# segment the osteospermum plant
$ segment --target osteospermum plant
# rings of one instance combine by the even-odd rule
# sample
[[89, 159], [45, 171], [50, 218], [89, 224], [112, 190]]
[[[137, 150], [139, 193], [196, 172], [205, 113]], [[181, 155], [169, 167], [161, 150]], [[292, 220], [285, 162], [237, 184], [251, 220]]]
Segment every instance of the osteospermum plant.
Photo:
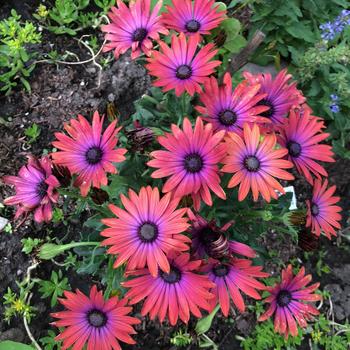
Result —
[[[110, 23], [101, 27], [106, 39], [104, 51], [113, 51], [115, 59], [127, 54], [145, 67], [153, 88], [136, 103], [137, 112], [130, 118], [123, 116], [118, 120], [104, 117], [103, 110], [91, 111], [90, 115], [69, 116], [70, 120], [56, 133], [51, 154], [38, 159], [31, 156], [16, 175], [8, 175], [2, 180], [13, 187], [15, 193], [3, 202], [16, 208], [15, 219], [32, 217], [40, 226], [51, 221], [55, 205], [68, 217], [85, 212], [83, 225], [91, 230], [74, 241], [50, 241], [38, 248], [39, 257], [44, 261], [66, 253], [71, 248], [84, 246], [84, 250], [76, 253], [80, 271], [91, 273], [95, 285], [87, 284], [82, 290], [66, 291], [59, 300], [61, 307], [52, 311], [52, 325], [58, 328], [57, 341], [62, 341], [62, 349], [87, 350], [122, 349], [122, 343], [134, 344], [138, 325], [147, 315], [154, 321], [175, 326], [221, 310], [222, 317], [233, 317], [247, 310], [247, 306], [262, 298], [269, 305], [258, 321], [274, 317], [274, 330], [285, 337], [294, 336], [319, 314], [314, 303], [321, 299], [317, 283], [309, 285], [312, 278], [303, 267], [295, 274], [290, 266], [282, 268], [282, 278], [271, 285], [266, 264], [269, 257], [261, 246], [261, 236], [271, 230], [279, 232], [282, 241], [289, 234], [295, 238], [300, 230], [311, 240], [336, 237], [341, 221], [341, 209], [335, 187], [328, 178], [323, 162], [334, 162], [332, 149], [326, 142], [328, 135], [322, 116], [315, 116], [293, 78], [285, 69], [273, 76], [269, 73], [218, 74], [230, 68], [219, 60], [221, 54], [212, 37], [221, 30], [227, 14], [215, 0], [173, 0], [164, 7], [162, 1], [135, 0], [128, 3], [118, 0], [109, 12]], [[296, 180], [303, 181], [309, 189], [309, 198], [293, 207], [286, 191]]]

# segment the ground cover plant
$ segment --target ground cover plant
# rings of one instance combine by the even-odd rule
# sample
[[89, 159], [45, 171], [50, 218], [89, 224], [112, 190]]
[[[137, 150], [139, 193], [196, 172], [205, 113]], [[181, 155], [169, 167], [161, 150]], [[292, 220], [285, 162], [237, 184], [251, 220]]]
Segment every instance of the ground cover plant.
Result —
[[93, 0], [39, 2], [32, 0], [25, 9], [20, 3], [8, 4], [1, 9], [0, 79], [4, 109], [0, 117], [1, 161], [0, 251], [2, 255], [0, 295], [1, 299], [0, 350], [186, 349], [348, 349], [350, 342], [350, 311], [348, 202], [350, 192], [348, 170], [348, 151], [348, 108], [347, 101], [349, 4], [345, 1], [321, 1], [316, 15], [313, 1], [290, 1], [272, 5], [269, 1], [160, 0]]

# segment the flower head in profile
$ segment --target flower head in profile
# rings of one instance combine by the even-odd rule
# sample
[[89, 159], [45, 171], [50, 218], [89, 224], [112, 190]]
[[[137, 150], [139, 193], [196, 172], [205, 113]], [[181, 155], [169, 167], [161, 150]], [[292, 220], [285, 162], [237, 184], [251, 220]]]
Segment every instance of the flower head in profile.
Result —
[[108, 15], [111, 20], [110, 24], [101, 26], [102, 31], [106, 33], [105, 38], [108, 42], [103, 49], [104, 52], [114, 50], [114, 55], [116, 59], [122, 54], [131, 48], [132, 52], [131, 55], [132, 59], [137, 58], [143, 51], [147, 56], [151, 53], [153, 46], [152, 40], [159, 40], [159, 33], [168, 35], [168, 30], [164, 27], [158, 14], [159, 11], [162, 6], [162, 0], [158, 1], [151, 12], [151, 0], [137, 0], [133, 3], [129, 3], [129, 9], [122, 0], [117, 0], [117, 7], [112, 7]]
[[181, 234], [188, 228], [187, 218], [183, 217], [188, 208], [176, 209], [180, 199], [171, 199], [171, 193], [167, 194], [160, 199], [158, 188], [152, 189], [150, 186], [141, 188], [138, 195], [133, 190], [129, 190], [129, 198], [121, 194], [121, 200], [125, 208], [125, 210], [119, 208], [111, 204], [109, 209], [119, 218], [102, 219], [102, 222], [110, 227], [101, 232], [101, 235], [108, 238], [102, 242], [102, 245], [111, 245], [107, 253], [119, 255], [114, 265], [115, 269], [127, 261], [127, 270], [132, 270], [145, 267], [147, 265], [152, 276], [157, 276], [159, 269], [169, 274], [170, 266], [166, 255], [172, 250], [177, 251], [184, 251], [189, 249], [188, 245], [191, 241], [189, 238]]
[[180, 198], [187, 195], [191, 195], [194, 202], [195, 210], [199, 209], [201, 200], [211, 207], [212, 201], [210, 190], [214, 192], [219, 198], [226, 199], [225, 193], [220, 186], [220, 178], [218, 172], [218, 163], [222, 160], [226, 153], [226, 146], [221, 142], [226, 131], [213, 132], [211, 124], [203, 125], [203, 121], [198, 117], [193, 130], [191, 123], [187, 117], [183, 122], [183, 130], [174, 124], [172, 124], [172, 134], [168, 133], [158, 138], [159, 143], [167, 150], [152, 151], [151, 155], [154, 159], [148, 162], [148, 165], [159, 169], [152, 173], [152, 178], [158, 178], [169, 177], [162, 188], [164, 193], [172, 192], [175, 198]]
[[211, 77], [204, 82], [204, 92], [200, 94], [200, 100], [204, 106], [197, 106], [196, 109], [201, 114], [202, 118], [208, 122], [212, 123], [215, 130], [221, 130], [241, 132], [245, 122], [251, 123], [256, 122], [262, 122], [269, 123], [270, 119], [258, 115], [268, 110], [267, 106], [257, 105], [267, 94], [258, 94], [260, 88], [260, 84], [249, 85], [245, 82], [240, 83], [233, 91], [231, 75], [227, 72], [224, 76], [222, 85], [220, 85], [215, 77]]
[[286, 193], [281, 185], [275, 178], [286, 180], [293, 180], [294, 176], [283, 169], [293, 168], [293, 164], [289, 160], [282, 159], [288, 152], [286, 148], [275, 149], [276, 141], [276, 137], [274, 133], [266, 136], [261, 140], [259, 127], [255, 124], [251, 128], [248, 124], [244, 124], [243, 136], [233, 133], [229, 133], [226, 139], [228, 156], [223, 161], [224, 165], [222, 169], [223, 172], [234, 174], [229, 182], [228, 187], [234, 187], [239, 185], [238, 200], [241, 201], [245, 199], [251, 189], [254, 201], [257, 201], [260, 193], [267, 202], [270, 202], [271, 197], [277, 199], [278, 196], [275, 190]]
[[98, 188], [102, 185], [106, 186], [108, 181], [105, 173], [116, 173], [117, 171], [114, 164], [125, 160], [124, 154], [126, 153], [126, 149], [115, 149], [118, 141], [117, 134], [120, 128], [116, 128], [117, 121], [112, 122], [102, 134], [102, 129], [104, 117], [100, 117], [97, 111], [93, 116], [92, 126], [83, 116], [78, 115], [78, 119], [71, 119], [70, 124], [65, 124], [65, 129], [68, 134], [60, 133], [54, 133], [58, 141], [54, 141], [53, 144], [59, 151], [51, 154], [55, 164], [67, 167], [71, 173], [78, 175], [74, 185], [80, 187], [82, 196], [86, 196], [91, 186]]
[[258, 102], [259, 105], [264, 105], [270, 108], [266, 111], [260, 114], [260, 115], [270, 120], [274, 126], [281, 125], [289, 112], [292, 106], [301, 105], [305, 100], [305, 99], [297, 88], [295, 82], [289, 82], [292, 77], [289, 73], [288, 75], [286, 68], [278, 73], [276, 77], [273, 79], [270, 73], [262, 73], [255, 75], [245, 71], [243, 74], [250, 84], [253, 85], [259, 84], [260, 88], [259, 93], [267, 94], [265, 98]]
[[294, 277], [291, 264], [286, 269], [282, 271], [282, 278], [281, 282], [272, 287], [266, 287], [270, 294], [264, 301], [271, 304], [267, 310], [259, 319], [259, 321], [263, 321], [275, 314], [274, 323], [274, 328], [277, 333], [284, 334], [287, 339], [288, 335], [297, 336], [298, 332], [297, 324], [304, 329], [307, 325], [307, 321], [311, 319], [312, 315], [318, 315], [319, 311], [313, 306], [309, 302], [321, 300], [321, 295], [312, 293], [319, 287], [319, 283], [317, 283], [307, 286], [311, 281], [311, 275], [305, 275], [305, 270], [303, 266], [298, 273]]
[[208, 256], [212, 258], [218, 259], [231, 256], [234, 254], [252, 258], [256, 256], [256, 254], [254, 250], [245, 244], [232, 240], [228, 240], [225, 234], [226, 230], [232, 225], [231, 221], [220, 228], [216, 225], [215, 220], [209, 222], [204, 218], [198, 214], [193, 213], [189, 208], [188, 215], [191, 221], [191, 226], [189, 233], [192, 240], [192, 245], [193, 255], [197, 258], [204, 258]]
[[330, 162], [334, 162], [332, 148], [331, 146], [318, 144], [327, 138], [330, 134], [322, 132], [323, 123], [318, 122], [317, 118], [311, 118], [309, 113], [307, 112], [302, 115], [292, 109], [288, 118], [280, 129], [279, 144], [288, 149], [288, 159], [294, 163], [299, 173], [303, 174], [309, 183], [313, 183], [313, 179], [312, 174], [318, 178], [322, 176], [327, 176], [327, 171], [316, 161]]
[[336, 236], [336, 229], [342, 228], [339, 222], [342, 216], [338, 213], [343, 209], [335, 204], [341, 199], [337, 196], [333, 196], [336, 190], [336, 186], [332, 186], [328, 188], [328, 182], [326, 179], [322, 184], [322, 180], [318, 179], [314, 180], [312, 199], [307, 201], [307, 218], [306, 227], [311, 227], [312, 232], [318, 236], [323, 232], [330, 240], [332, 235]]
[[164, 22], [168, 29], [173, 29], [180, 33], [182, 32], [188, 35], [192, 35], [196, 33], [199, 33], [203, 35], [211, 33], [209, 31], [219, 26], [221, 22], [225, 19], [225, 10], [221, 11], [218, 9], [220, 5], [215, 4], [215, 0], [172, 0], [172, 6], [166, 5], [167, 13], [162, 14]]
[[135, 345], [135, 341], [129, 336], [136, 333], [132, 326], [141, 323], [139, 319], [129, 316], [132, 309], [131, 307], [126, 307], [127, 299], [120, 300], [115, 296], [107, 300], [104, 300], [102, 292], [97, 290], [96, 286], [93, 286], [90, 291], [90, 295], [88, 297], [78, 290], [75, 292], [64, 291], [65, 298], [60, 298], [59, 301], [67, 310], [50, 314], [58, 320], [51, 324], [58, 327], [62, 327], [65, 329], [54, 339], [57, 341], [63, 341], [62, 350], [70, 349], [79, 350], [85, 349], [86, 344], [88, 349], [122, 350], [119, 341]]
[[49, 222], [52, 217], [52, 203], [56, 203], [58, 199], [58, 194], [57, 189], [60, 185], [56, 177], [52, 173], [52, 164], [49, 157], [45, 156], [40, 159], [37, 159], [32, 156], [28, 156], [28, 164], [22, 167], [19, 171], [18, 176], [4, 176], [3, 179], [4, 183], [14, 186], [16, 191], [15, 195], [5, 199], [4, 202], [5, 205], [15, 205], [17, 209], [15, 216], [16, 219], [31, 212], [34, 212], [34, 220], [39, 223], [44, 221]]
[[152, 56], [147, 59], [148, 63], [146, 66], [150, 75], [154, 76], [158, 79], [153, 82], [153, 86], [162, 87], [164, 92], [174, 89], [178, 97], [186, 91], [192, 96], [196, 92], [201, 92], [201, 88], [200, 84], [204, 82], [206, 78], [214, 72], [214, 70], [221, 62], [217, 60], [210, 61], [217, 53], [212, 42], [199, 49], [200, 38], [198, 34], [190, 36], [187, 40], [183, 32], [178, 36], [173, 35], [171, 39], [171, 47], [160, 40], [159, 44], [162, 52], [153, 51]]
[[208, 300], [214, 296], [208, 291], [213, 285], [205, 275], [201, 275], [196, 272], [201, 264], [201, 260], [191, 261], [189, 253], [176, 254], [173, 252], [169, 254], [170, 271], [168, 273], [160, 271], [157, 277], [153, 277], [147, 269], [137, 270], [129, 274], [138, 277], [122, 283], [123, 287], [132, 288], [127, 292], [125, 297], [130, 299], [130, 305], [135, 304], [145, 299], [141, 312], [144, 317], [147, 313], [152, 320], [157, 316], [162, 323], [167, 315], [171, 325], [175, 325], [180, 317], [183, 322], [188, 323], [191, 313], [198, 318], [202, 317], [200, 308], [208, 311], [210, 307]]
[[253, 266], [251, 260], [232, 258], [227, 262], [220, 262], [213, 259], [209, 259], [208, 263], [201, 269], [208, 274], [209, 278], [216, 286], [210, 291], [215, 294], [215, 298], [210, 299], [211, 310], [215, 308], [216, 304], [219, 302], [223, 315], [227, 317], [230, 309], [230, 299], [241, 313], [245, 311], [245, 304], [241, 292], [257, 300], [262, 298], [257, 291], [266, 289], [265, 285], [264, 285], [255, 278], [261, 278], [269, 276], [269, 274], [262, 272], [262, 266]]

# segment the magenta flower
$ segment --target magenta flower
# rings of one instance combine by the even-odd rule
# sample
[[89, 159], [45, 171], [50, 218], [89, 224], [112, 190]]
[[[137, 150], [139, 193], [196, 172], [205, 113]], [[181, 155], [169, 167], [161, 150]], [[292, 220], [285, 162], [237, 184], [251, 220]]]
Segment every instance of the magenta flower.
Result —
[[263, 73], [255, 75], [245, 71], [243, 74], [250, 84], [253, 85], [260, 84], [260, 88], [259, 93], [263, 93], [268, 95], [263, 100], [259, 101], [258, 105], [264, 105], [269, 107], [269, 110], [259, 114], [262, 116], [269, 119], [272, 123], [272, 127], [274, 126], [283, 124], [284, 120], [287, 116], [291, 108], [299, 105], [305, 102], [305, 99], [297, 88], [295, 82], [289, 82], [293, 75], [287, 74], [286, 68], [278, 73], [278, 75], [273, 79], [270, 73]]
[[293, 274], [292, 267], [290, 264], [288, 268], [282, 271], [282, 279], [281, 283], [277, 284], [273, 287], [266, 287], [270, 294], [264, 301], [271, 304], [264, 314], [260, 316], [259, 321], [263, 321], [275, 314], [274, 325], [275, 331], [281, 334], [284, 334], [287, 339], [289, 334], [293, 336], [298, 335], [297, 322], [301, 328], [307, 327], [307, 320], [311, 319], [311, 315], [318, 315], [319, 311], [307, 302], [317, 301], [322, 299], [321, 295], [316, 294], [312, 294], [319, 286], [319, 282], [307, 287], [307, 285], [312, 279], [311, 275], [305, 275], [305, 270], [303, 266], [295, 277]]
[[139, 195], [129, 188], [128, 198], [121, 193], [121, 201], [126, 209], [124, 210], [112, 204], [108, 207], [119, 218], [114, 218], [102, 219], [102, 222], [109, 227], [101, 232], [101, 236], [108, 237], [101, 243], [103, 246], [111, 245], [107, 253], [119, 255], [113, 267], [117, 268], [126, 262], [126, 266], [127, 270], [133, 270], [147, 266], [152, 276], [157, 276], [159, 269], [168, 273], [171, 269], [167, 257], [169, 251], [185, 251], [189, 249], [187, 244], [191, 242], [189, 238], [182, 234], [188, 227], [187, 218], [183, 216], [185, 215], [187, 208], [176, 209], [180, 200], [172, 198], [170, 193], [160, 198], [158, 188], [152, 188], [149, 186], [140, 188]]
[[69, 136], [63, 133], [55, 133], [57, 140], [52, 143], [59, 151], [55, 152], [51, 154], [55, 164], [69, 168], [70, 174], [78, 174], [77, 178], [74, 184], [79, 187], [82, 196], [86, 196], [91, 186], [98, 188], [102, 185], [106, 186], [108, 182], [106, 173], [118, 173], [114, 163], [118, 163], [125, 160], [126, 149], [120, 148], [116, 148], [118, 141], [117, 135], [120, 129], [116, 127], [117, 121], [113, 121], [103, 133], [102, 131], [104, 116], [100, 117], [97, 111], [93, 115], [92, 125], [82, 115], [78, 115], [78, 119], [71, 119], [70, 124], [65, 124], [65, 128]]
[[171, 39], [171, 49], [164, 41], [158, 41], [162, 52], [153, 51], [152, 56], [147, 58], [148, 62], [146, 66], [150, 75], [154, 76], [158, 79], [153, 82], [153, 86], [162, 87], [164, 92], [175, 89], [175, 93], [178, 97], [186, 91], [192, 96], [196, 92], [201, 92], [201, 84], [205, 81], [207, 77], [213, 73], [215, 69], [221, 62], [217, 60], [209, 61], [216, 55], [217, 51], [212, 43], [208, 44], [201, 48], [199, 47], [200, 37], [198, 33], [186, 39], [185, 34], [181, 33], [178, 37], [173, 35]]
[[246, 81], [239, 84], [233, 91], [232, 86], [232, 80], [230, 74], [226, 73], [223, 80], [223, 84], [220, 85], [215, 77], [211, 77], [204, 82], [204, 92], [200, 94], [200, 100], [204, 106], [196, 106], [196, 110], [201, 114], [203, 119], [213, 124], [214, 130], [222, 130], [240, 132], [242, 131], [244, 123], [262, 122], [269, 123], [269, 119], [261, 117], [260, 114], [268, 110], [267, 106], [258, 105], [259, 103], [267, 94], [259, 94], [260, 84], [248, 85]]
[[202, 200], [209, 206], [213, 204], [210, 190], [214, 192], [219, 198], [226, 199], [226, 195], [220, 185], [220, 180], [218, 164], [225, 157], [226, 151], [226, 145], [221, 142], [226, 132], [220, 131], [214, 134], [211, 123], [204, 125], [202, 119], [198, 118], [193, 129], [189, 118], [184, 118], [182, 131], [175, 123], [171, 125], [172, 134], [168, 133], [158, 138], [159, 143], [168, 150], [158, 150], [151, 153], [153, 159], [147, 163], [150, 167], [159, 168], [151, 174], [152, 178], [158, 178], [169, 177], [165, 183], [162, 191], [165, 193], [172, 192], [175, 198], [180, 198], [191, 194], [194, 204], [194, 208], [198, 210]]
[[63, 340], [62, 350], [70, 349], [79, 350], [85, 349], [90, 350], [121, 350], [120, 341], [130, 344], [135, 344], [135, 341], [129, 336], [136, 333], [132, 326], [141, 322], [137, 319], [128, 315], [133, 309], [130, 307], [126, 307], [127, 299], [120, 300], [115, 296], [108, 299], [104, 300], [102, 292], [97, 290], [96, 286], [92, 286], [89, 297], [78, 290], [75, 293], [67, 291], [64, 292], [65, 299], [61, 298], [59, 300], [61, 304], [65, 306], [67, 310], [50, 314], [59, 320], [52, 323], [52, 325], [65, 328], [55, 339], [57, 341]]
[[294, 163], [299, 173], [305, 176], [306, 180], [312, 184], [313, 182], [312, 174], [319, 179], [323, 176], [328, 176], [326, 169], [316, 161], [329, 162], [335, 162], [333, 156], [332, 147], [329, 145], [319, 143], [325, 140], [330, 134], [322, 132], [323, 127], [323, 123], [318, 121], [318, 118], [311, 116], [309, 111], [306, 110], [303, 114], [292, 109], [284, 124], [280, 129], [279, 144], [288, 149], [288, 159]]
[[131, 56], [133, 60], [140, 55], [141, 51], [148, 55], [151, 53], [153, 46], [152, 40], [159, 40], [159, 33], [167, 35], [169, 31], [161, 24], [161, 19], [158, 13], [162, 5], [162, 0], [157, 2], [152, 12], [150, 8], [151, 0], [138, 0], [134, 3], [130, 3], [129, 8], [121, 0], [117, 0], [117, 7], [112, 7], [108, 15], [113, 23], [101, 27], [102, 31], [107, 33], [105, 39], [109, 41], [102, 50], [106, 52], [114, 49], [114, 55], [116, 59], [122, 54], [131, 48], [132, 51]]
[[125, 297], [131, 299], [129, 304], [133, 305], [145, 299], [141, 312], [144, 317], [148, 312], [152, 320], [157, 316], [162, 323], [167, 315], [171, 325], [174, 326], [180, 318], [183, 322], [188, 323], [191, 313], [198, 318], [202, 317], [200, 308], [208, 311], [210, 307], [208, 301], [213, 295], [209, 292], [209, 288], [213, 287], [207, 276], [196, 273], [201, 264], [201, 260], [190, 261], [190, 254], [184, 253], [177, 254], [172, 252], [168, 255], [170, 266], [169, 274], [159, 270], [158, 276], [154, 277], [151, 275], [148, 269], [143, 269], [132, 272], [130, 274], [138, 277], [122, 283], [123, 287], [131, 288], [127, 293]]
[[225, 19], [225, 15], [226, 11], [218, 11], [219, 5], [215, 4], [215, 0], [172, 0], [172, 6], [166, 6], [168, 12], [162, 14], [165, 25], [170, 29], [175, 29], [178, 33], [182, 32], [188, 35], [192, 35], [196, 33], [205, 34], [210, 34], [210, 30], [211, 30], [219, 26], [221, 22]]
[[28, 156], [28, 164], [22, 167], [19, 172], [18, 176], [6, 176], [3, 178], [4, 182], [15, 186], [16, 193], [15, 195], [4, 200], [4, 204], [9, 205], [17, 205], [17, 210], [15, 216], [16, 219], [22, 215], [25, 215], [34, 210], [34, 220], [39, 223], [44, 221], [49, 222], [52, 218], [52, 203], [56, 203], [58, 199], [58, 195], [56, 188], [60, 185], [56, 177], [52, 175], [52, 164], [49, 157], [45, 156], [39, 160], [32, 156]]
[[211, 310], [215, 308], [216, 305], [219, 301], [223, 315], [227, 317], [229, 313], [230, 305], [230, 298], [240, 312], [245, 312], [245, 304], [241, 292], [242, 292], [256, 300], [261, 299], [261, 297], [257, 290], [263, 290], [267, 288], [255, 278], [257, 277], [262, 278], [270, 276], [268, 275], [270, 274], [262, 272], [262, 266], [252, 266], [251, 260], [233, 258], [228, 262], [220, 262], [213, 259], [209, 259], [208, 263], [201, 269], [208, 274], [209, 278], [216, 286], [210, 291], [215, 294], [215, 298], [209, 300], [211, 306]]
[[191, 228], [189, 231], [190, 237], [192, 240], [192, 247], [193, 255], [197, 258], [204, 258], [207, 256], [218, 259], [224, 257], [232, 256], [234, 254], [252, 258], [256, 256], [256, 252], [250, 247], [245, 244], [232, 240], [228, 240], [225, 234], [226, 230], [232, 225], [231, 221], [220, 228], [216, 225], [215, 220], [209, 222], [198, 214], [194, 214], [189, 208], [188, 215], [191, 221]]

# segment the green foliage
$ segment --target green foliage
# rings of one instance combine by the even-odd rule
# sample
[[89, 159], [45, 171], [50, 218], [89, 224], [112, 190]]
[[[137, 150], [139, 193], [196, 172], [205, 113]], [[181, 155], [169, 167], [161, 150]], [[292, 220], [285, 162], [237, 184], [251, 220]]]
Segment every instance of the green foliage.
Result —
[[180, 329], [179, 331], [174, 334], [170, 340], [171, 344], [172, 344], [178, 347], [184, 347], [191, 344], [193, 340], [192, 336], [188, 333], [187, 332]]
[[30, 254], [33, 250], [35, 248], [39, 246], [42, 242], [42, 240], [37, 238], [32, 239], [34, 238], [28, 237], [30, 238], [25, 238], [21, 240], [21, 242], [23, 245], [22, 251], [27, 254]]
[[31, 126], [25, 129], [25, 134], [28, 138], [29, 139], [28, 142], [30, 144], [36, 142], [39, 136], [40, 136], [41, 130], [39, 126], [35, 123], [34, 122]]
[[54, 307], [57, 303], [57, 298], [62, 296], [64, 291], [66, 290], [70, 290], [70, 286], [68, 280], [69, 279], [65, 277], [64, 278], [61, 270], [59, 270], [57, 275], [56, 271], [52, 271], [51, 275], [50, 280], [44, 281], [46, 280], [42, 280], [38, 282], [40, 286], [39, 291], [42, 295], [42, 298], [51, 298], [51, 302], [50, 303], [51, 307]]
[[28, 48], [33, 45], [41, 42], [41, 35], [33, 24], [27, 21], [23, 24], [20, 22], [21, 16], [18, 15], [15, 10], [12, 10], [9, 18], [5, 19], [0, 22], [0, 90], [8, 94], [10, 93], [13, 87], [17, 86], [18, 81], [20, 81], [27, 91], [30, 91], [30, 86], [28, 80], [27, 80], [35, 66], [31, 61], [36, 55], [35, 51]]
[[[334, 151], [342, 157], [350, 159], [350, 152], [347, 147], [350, 141], [350, 52], [349, 44], [350, 38], [344, 37], [339, 37], [340, 41], [333, 46], [329, 46], [325, 43], [319, 44], [307, 50], [304, 54], [298, 53], [295, 54], [297, 67], [296, 72], [296, 77], [300, 80], [302, 89], [308, 99], [308, 102], [313, 109], [316, 115], [321, 115], [327, 120], [328, 130], [331, 134]], [[330, 94], [335, 94], [340, 98], [336, 101], [340, 108], [339, 113], [333, 113], [330, 108], [332, 102], [330, 98]]]
[[29, 323], [34, 313], [34, 308], [26, 301], [27, 291], [31, 289], [33, 285], [33, 283], [24, 287], [20, 287], [20, 291], [19, 295], [13, 292], [9, 286], [7, 290], [3, 297], [4, 301], [3, 303], [5, 306], [4, 318], [9, 324], [13, 317], [17, 316], [26, 317]]
[[0, 350], [31, 350], [35, 349], [33, 347], [22, 343], [11, 341], [2, 341], [4, 342], [0, 342]]
[[258, 29], [262, 30], [266, 35], [266, 45], [257, 51], [255, 57], [256, 61], [263, 63], [274, 61], [279, 62], [280, 57], [288, 58], [293, 53], [295, 49], [302, 52], [319, 40], [320, 36], [318, 28], [321, 23], [326, 22], [330, 18], [337, 15], [343, 7], [348, 6], [346, 1], [330, 0], [303, 0], [292, 0], [288, 1], [282, 0], [255, 1], [251, 6], [253, 14], [251, 20], [253, 25], [250, 29], [251, 35]]
[[47, 26], [48, 30], [58, 35], [65, 34], [75, 36], [80, 31], [90, 27], [97, 28], [101, 23], [101, 16], [106, 13], [115, 2], [114, 0], [94, 0], [94, 3], [97, 8], [101, 9], [101, 12], [97, 11], [87, 11], [87, 7], [92, 5], [92, 1], [88, 0], [55, 0], [54, 6], [49, 9], [42, 5], [39, 6], [36, 12], [33, 16]]
[[50, 330], [48, 330], [48, 334], [47, 336], [40, 339], [40, 341], [42, 345], [44, 350], [61, 350], [61, 346], [62, 342], [60, 341], [56, 341], [55, 339], [56, 335], [54, 331]]
[[274, 331], [274, 327], [273, 323], [270, 318], [269, 320], [257, 324], [254, 330], [250, 336], [241, 341], [241, 344], [244, 350], [265, 350], [269, 349], [278, 350], [286, 349], [291, 350], [296, 350], [297, 346], [301, 344], [302, 336], [301, 330], [299, 330], [298, 336], [294, 337], [289, 337], [287, 340], [282, 336], [278, 334]]
[[200, 319], [197, 323], [195, 329], [196, 333], [199, 335], [206, 333], [210, 328], [213, 320], [216, 314], [220, 308], [220, 305], [217, 305], [211, 313], [207, 316]]

